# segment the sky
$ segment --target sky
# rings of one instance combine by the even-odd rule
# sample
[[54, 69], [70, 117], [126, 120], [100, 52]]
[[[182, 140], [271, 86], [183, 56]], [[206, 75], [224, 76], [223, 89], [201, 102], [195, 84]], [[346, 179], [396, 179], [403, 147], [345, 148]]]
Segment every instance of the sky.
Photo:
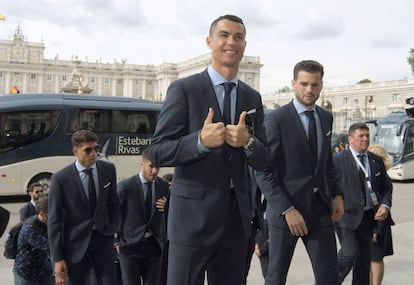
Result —
[[75, 55], [81, 60], [110, 62], [125, 60], [132, 64], [149, 64], [176, 63], [211, 52], [205, 42], [211, 22], [219, 16], [226, 14], [234, 14], [242, 18], [247, 30], [245, 56], [259, 56], [261, 64], [260, 93], [269, 94], [291, 84], [293, 66], [303, 59], [313, 59], [322, 63], [325, 69], [324, 86], [329, 87], [352, 85], [365, 78], [374, 82], [398, 80], [414, 76], [407, 61], [410, 49], [414, 47], [414, 16], [414, 0], [377, 1], [369, 0], [328, 1], [322, 0], [307, 1], [303, 0], [258, 0], [254, 1], [236, 0], [84, 0], [61, 1], [57, 0], [13, 0], [0, 3], [0, 14], [6, 16], [6, 21], [0, 21], [0, 39], [10, 39], [19, 24], [24, 36], [31, 42], [43, 42], [46, 48], [45, 58], [52, 59], [59, 54], [59, 59], [69, 60]]

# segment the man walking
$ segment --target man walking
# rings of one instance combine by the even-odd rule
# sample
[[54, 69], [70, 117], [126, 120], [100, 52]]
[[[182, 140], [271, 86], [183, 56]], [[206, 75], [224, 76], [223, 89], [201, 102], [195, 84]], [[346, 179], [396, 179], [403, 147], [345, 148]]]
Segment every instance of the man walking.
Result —
[[49, 197], [48, 233], [51, 255], [54, 265], [54, 269], [56, 276], [56, 284], [80, 285], [85, 284], [111, 285], [116, 284], [115, 264], [115, 252], [113, 248], [114, 234], [119, 231], [119, 202], [116, 190], [116, 173], [114, 165], [102, 160], [97, 160], [100, 148], [97, 135], [89, 130], [80, 130], [73, 134], [71, 140], [76, 161], [56, 173], [52, 176]]

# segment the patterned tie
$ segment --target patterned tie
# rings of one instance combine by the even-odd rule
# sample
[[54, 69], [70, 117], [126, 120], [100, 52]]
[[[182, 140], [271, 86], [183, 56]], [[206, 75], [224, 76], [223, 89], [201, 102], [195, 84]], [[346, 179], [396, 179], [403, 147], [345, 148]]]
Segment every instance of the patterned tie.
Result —
[[97, 200], [96, 189], [94, 181], [92, 172], [92, 168], [88, 168], [83, 171], [88, 175], [88, 192], [90, 208], [91, 208], [93, 213], [94, 213], [97, 205]]
[[231, 98], [230, 94], [235, 84], [236, 83], [230, 82], [227, 82], [220, 84], [224, 86], [225, 94], [223, 104], [223, 121], [225, 125], [230, 124], [232, 123], [231, 116]]
[[146, 194], [145, 205], [146, 213], [147, 217], [147, 221], [150, 219], [152, 210], [152, 182], [147, 182], [145, 183], [144, 184], [144, 190]]
[[313, 109], [305, 112], [308, 118], [309, 122], [308, 133], [309, 137], [309, 141], [311, 149], [313, 156], [312, 156], [315, 166], [317, 163], [318, 152], [317, 143], [317, 133], [316, 122]]

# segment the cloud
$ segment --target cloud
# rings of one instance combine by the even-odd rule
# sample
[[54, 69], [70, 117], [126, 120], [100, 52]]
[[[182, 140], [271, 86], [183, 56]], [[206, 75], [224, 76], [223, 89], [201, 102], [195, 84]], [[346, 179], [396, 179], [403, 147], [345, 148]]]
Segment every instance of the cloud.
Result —
[[340, 17], [335, 11], [328, 9], [320, 8], [322, 9], [315, 9], [311, 10], [308, 16], [302, 25], [301, 30], [296, 34], [299, 38], [310, 41], [315, 40], [330, 38], [335, 38], [340, 36], [344, 33], [345, 29], [345, 25]]

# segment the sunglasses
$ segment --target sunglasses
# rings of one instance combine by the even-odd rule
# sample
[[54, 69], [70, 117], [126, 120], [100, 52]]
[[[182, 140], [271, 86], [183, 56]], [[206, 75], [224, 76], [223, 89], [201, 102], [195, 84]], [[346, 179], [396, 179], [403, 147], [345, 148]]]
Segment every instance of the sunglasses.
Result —
[[43, 190], [37, 190], [39, 191], [34, 191], [35, 194], [38, 194], [43, 193]]
[[97, 153], [100, 151], [101, 147], [101, 145], [97, 145], [93, 147], [88, 147], [82, 150], [87, 154], [88, 154], [88, 155], [92, 153], [92, 151], [95, 151]]

